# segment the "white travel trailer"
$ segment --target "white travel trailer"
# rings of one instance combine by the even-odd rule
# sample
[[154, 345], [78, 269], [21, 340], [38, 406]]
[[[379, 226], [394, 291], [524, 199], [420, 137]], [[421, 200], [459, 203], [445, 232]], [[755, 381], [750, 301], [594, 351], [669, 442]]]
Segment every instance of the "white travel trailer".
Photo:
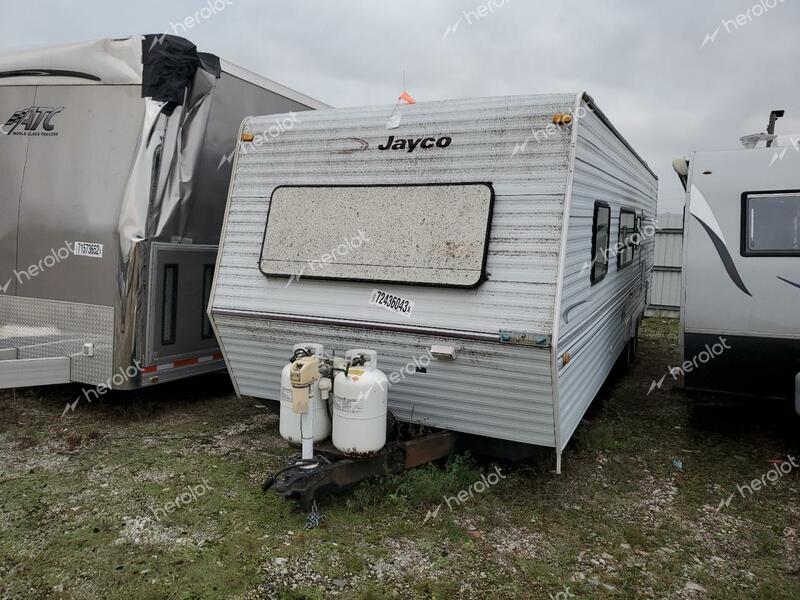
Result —
[[788, 400], [795, 398], [800, 413], [800, 234], [800, 137], [785, 139], [774, 136], [774, 117], [768, 133], [743, 138], [745, 148], [729, 151], [695, 152], [688, 160], [676, 160], [676, 169], [687, 188], [683, 269], [683, 300], [681, 322], [684, 364], [677, 367], [683, 374], [686, 387], [691, 389]]
[[[267, 145], [254, 149], [248, 141], [239, 142], [209, 311], [237, 392], [261, 398], [279, 400], [282, 368], [296, 343], [316, 342], [341, 356], [354, 347], [377, 350], [383, 371], [390, 377], [389, 408], [399, 420], [501, 440], [555, 448], [560, 468], [560, 455], [619, 356], [632, 356], [652, 267], [653, 239], [642, 232], [655, 226], [657, 178], [586, 94], [566, 94], [445, 101], [406, 105], [317, 111]], [[242, 140], [264, 127], [269, 117], [244, 120]]]
[[[0, 299], [0, 388], [74, 381], [120, 389], [137, 388], [225, 367], [206, 313], [238, 127], [246, 115], [297, 112], [326, 107], [319, 102], [198, 50], [189, 41], [174, 36], [147, 35], [52, 47], [0, 56]], [[295, 126], [285, 118], [279, 125], [264, 120], [266, 131]]]

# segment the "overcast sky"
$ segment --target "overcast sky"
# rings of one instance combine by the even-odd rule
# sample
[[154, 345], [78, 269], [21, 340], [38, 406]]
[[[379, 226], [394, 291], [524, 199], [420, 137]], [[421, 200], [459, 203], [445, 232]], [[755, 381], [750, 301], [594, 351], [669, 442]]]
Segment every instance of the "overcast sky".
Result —
[[[5, 0], [7, 18], [0, 23], [2, 51], [22, 47], [155, 32], [177, 33], [190, 38], [199, 47], [335, 106], [392, 103], [402, 89], [402, 71], [407, 71], [408, 91], [420, 101], [496, 95], [587, 91], [660, 177], [660, 211], [679, 210], [683, 202], [681, 187], [671, 168], [671, 160], [695, 149], [735, 148], [741, 135], [764, 131], [770, 109], [785, 108], [788, 116], [779, 123], [779, 133], [800, 134], [800, 104], [798, 100], [800, 0], [672, 0], [668, 2], [573, 0], [562, 1], [508, 0], [406, 0], [400, 3], [375, 0], [217, 0], [217, 14], [199, 13], [211, 0]], [[183, 21], [194, 14], [200, 18], [185, 32]]]

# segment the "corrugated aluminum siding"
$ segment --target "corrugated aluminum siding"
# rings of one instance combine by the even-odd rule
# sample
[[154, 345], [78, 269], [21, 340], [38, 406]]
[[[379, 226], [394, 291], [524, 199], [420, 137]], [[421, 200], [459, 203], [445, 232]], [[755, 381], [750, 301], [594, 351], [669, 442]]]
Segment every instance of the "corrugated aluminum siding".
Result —
[[[327, 353], [335, 350], [339, 356], [349, 349], [369, 347], [379, 353], [378, 367], [391, 377], [395, 372], [400, 379], [389, 388], [390, 409], [401, 420], [470, 433], [545, 446], [554, 446], [554, 434], [550, 354], [549, 350], [428, 336], [371, 331], [361, 328], [316, 325], [217, 315], [214, 321], [224, 341], [224, 349], [241, 394], [273, 400], [279, 399], [281, 370], [291, 355], [293, 344], [308, 341], [324, 344]], [[455, 345], [458, 353], [456, 361], [434, 361], [427, 365], [426, 353], [432, 344]], [[427, 369], [425, 373], [417, 372], [417, 366]]]
[[[501, 329], [550, 335], [552, 327], [570, 146], [570, 128], [552, 129], [552, 114], [572, 111], [576, 95], [554, 95], [437, 102], [398, 107], [402, 125], [389, 131], [386, 126], [394, 106], [303, 113], [291, 128], [238, 156], [212, 303], [213, 310], [343, 319], [498, 336]], [[268, 279], [257, 270], [270, 196], [277, 185], [393, 184], [492, 182], [496, 194], [487, 261], [488, 281], [473, 290], [300, 279], [287, 286], [287, 278]], [[410, 405], [421, 407], [412, 414], [451, 429], [554, 446], [551, 375], [533, 349], [462, 341], [456, 344], [463, 356], [455, 364], [468, 368], [463, 381], [433, 374], [402, 395], [400, 387], [390, 393], [390, 404], [411, 419]], [[333, 327], [320, 325], [310, 330], [297, 322], [290, 328], [267, 321], [266, 329], [283, 331], [281, 340], [265, 337], [260, 319], [214, 318], [232, 373], [242, 393], [277, 398], [276, 378], [294, 343], [332, 338], [336, 350], [343, 351], [357, 339], [333, 332]], [[390, 136], [408, 138], [450, 136], [453, 141], [447, 149], [410, 152], [376, 150]], [[411, 319], [368, 305], [372, 288], [378, 287], [416, 302]], [[369, 346], [391, 354], [401, 335], [374, 331], [368, 336]], [[244, 130], [257, 133], [273, 126], [275, 117], [249, 119]], [[530, 365], [537, 376], [533, 379], [514, 374]], [[354, 150], [354, 139], [369, 142], [369, 150]], [[411, 347], [394, 355], [395, 362], [408, 359]], [[526, 423], [526, 413], [538, 415]], [[262, 332], [247, 338], [246, 331]]]
[[[554, 112], [568, 110], [572, 95], [438, 102], [398, 108], [403, 120], [399, 129], [387, 130], [385, 125], [393, 107], [315, 111], [298, 115], [299, 123], [251, 152], [239, 155], [228, 212], [228, 221], [213, 307], [324, 317], [369, 320], [494, 334], [505, 328], [549, 334], [551, 330], [568, 163], [569, 134], [565, 130], [514, 155], [515, 145], [528, 138], [532, 130], [545, 130]], [[406, 286], [388, 286], [390, 290], [416, 301], [412, 324], [403, 317], [367, 305], [373, 284], [324, 282], [303, 279], [287, 287], [287, 278], [267, 279], [256, 269], [272, 191], [278, 185], [450, 183], [492, 181], [496, 195], [487, 266], [489, 281], [472, 291]], [[450, 136], [454, 140], [448, 149], [409, 152], [376, 150], [391, 135], [407, 138]], [[342, 155], [342, 143], [351, 137], [366, 140], [371, 149]], [[252, 118], [245, 126], [246, 131], [268, 130], [275, 117]], [[358, 224], [354, 223], [353, 232], [342, 232], [343, 237], [357, 234]]]
[[653, 279], [649, 290], [648, 305], [648, 314], [654, 314], [678, 318], [680, 314], [682, 277], [681, 273], [683, 254], [683, 215], [675, 213], [664, 213], [658, 216], [658, 232], [656, 236], [655, 262]]
[[[617, 240], [621, 207], [645, 212], [652, 224], [656, 218], [657, 178], [584, 102], [586, 115], [579, 119], [575, 166], [569, 215], [567, 250], [564, 273], [557, 358], [568, 352], [573, 359], [565, 367], [559, 363], [560, 443], [562, 448], [566, 445], [609, 373], [616, 359], [626, 342], [631, 321], [645, 310], [644, 282], [652, 272], [654, 239], [645, 237], [633, 264], [618, 271], [616, 258], [612, 256], [606, 277], [592, 286], [590, 278], [594, 205], [598, 201], [606, 202], [611, 208], [610, 242], [612, 246]], [[568, 319], [563, 315], [569, 310]]]

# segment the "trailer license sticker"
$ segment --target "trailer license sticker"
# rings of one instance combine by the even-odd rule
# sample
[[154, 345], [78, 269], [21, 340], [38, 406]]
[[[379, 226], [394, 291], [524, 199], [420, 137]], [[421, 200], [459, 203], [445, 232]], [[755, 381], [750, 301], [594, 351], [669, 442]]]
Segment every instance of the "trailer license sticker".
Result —
[[370, 304], [380, 307], [410, 318], [415, 302], [377, 289], [373, 289]]
[[73, 254], [76, 256], [81, 256], [97, 258], [103, 258], [103, 244], [87, 242], [74, 241]]

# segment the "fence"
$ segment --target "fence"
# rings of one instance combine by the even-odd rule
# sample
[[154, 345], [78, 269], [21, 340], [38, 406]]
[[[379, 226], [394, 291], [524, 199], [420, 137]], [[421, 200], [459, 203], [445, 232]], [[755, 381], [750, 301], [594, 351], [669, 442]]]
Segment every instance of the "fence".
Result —
[[678, 213], [665, 213], [658, 216], [658, 230], [656, 236], [656, 243], [654, 272], [648, 296], [648, 303], [647, 316], [656, 316], [674, 318], [679, 318], [681, 302], [681, 280], [683, 245], [683, 215]]

